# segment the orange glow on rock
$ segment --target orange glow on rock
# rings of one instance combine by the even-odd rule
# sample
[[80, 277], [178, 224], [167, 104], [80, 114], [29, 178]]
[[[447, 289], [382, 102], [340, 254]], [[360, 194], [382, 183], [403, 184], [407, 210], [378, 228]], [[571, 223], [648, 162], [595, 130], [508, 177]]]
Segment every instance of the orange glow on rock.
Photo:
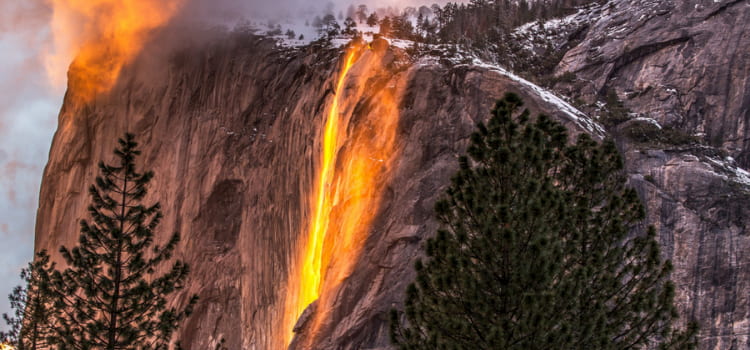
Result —
[[302, 269], [299, 305], [303, 309], [297, 310], [300, 314], [305, 307], [318, 298], [323, 271], [322, 261], [323, 245], [330, 221], [328, 216], [332, 205], [332, 199], [329, 193], [334, 177], [334, 170], [337, 148], [339, 144], [339, 112], [338, 108], [339, 98], [342, 94], [343, 84], [353, 63], [355, 52], [351, 49], [346, 56], [345, 62], [339, 77], [336, 90], [326, 123], [324, 133], [321, 168], [317, 185], [316, 196], [313, 218], [307, 244], [304, 263]]
[[15, 350], [15, 348], [9, 344], [5, 343], [0, 343], [0, 350]]
[[[315, 335], [325, 320], [339, 286], [352, 272], [368, 236], [372, 222], [376, 216], [387, 180], [389, 162], [396, 156], [395, 144], [398, 121], [398, 111], [393, 89], [382, 86], [378, 89], [372, 89], [373, 76], [383, 77], [382, 55], [360, 46], [354, 46], [347, 51], [335, 89], [335, 93], [325, 124], [318, 176], [314, 193], [312, 216], [304, 244], [300, 249], [303, 253], [296, 273], [290, 277], [285, 315], [286, 345], [291, 342], [293, 335], [292, 328], [306, 307], [318, 299], [317, 310], [306, 327], [308, 334]], [[373, 102], [368, 110], [354, 113], [355, 106], [363, 95], [374, 95]]]
[[66, 77], [64, 73], [70, 68], [67, 76], [70, 88], [76, 96], [86, 101], [91, 99], [97, 94], [109, 91], [115, 84], [122, 68], [133, 60], [143, 47], [152, 31], [165, 25], [174, 15], [182, 4], [184, 0], [50, 0], [53, 11], [51, 27], [54, 38], [55, 52], [47, 56], [46, 63], [48, 72], [54, 85], [61, 86], [64, 82]]
[[344, 64], [339, 75], [335, 90], [335, 94], [325, 123], [320, 167], [313, 205], [313, 218], [310, 224], [301, 264], [298, 268], [299, 272], [290, 277], [291, 283], [297, 283], [294, 287], [290, 286], [286, 300], [284, 319], [284, 345], [288, 345], [292, 341], [294, 324], [305, 309], [319, 297], [322, 274], [323, 245], [329, 222], [328, 217], [331, 205], [330, 186], [333, 180], [339, 132], [339, 100], [349, 71], [354, 63], [356, 51], [352, 47], [345, 55]]

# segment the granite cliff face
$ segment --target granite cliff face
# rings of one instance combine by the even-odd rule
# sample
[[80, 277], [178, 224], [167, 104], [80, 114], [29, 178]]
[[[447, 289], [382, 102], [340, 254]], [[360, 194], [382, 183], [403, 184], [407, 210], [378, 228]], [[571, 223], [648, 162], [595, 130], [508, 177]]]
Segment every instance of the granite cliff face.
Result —
[[[85, 104], [75, 100], [75, 85], [70, 85], [44, 175], [37, 221], [36, 248], [53, 250], [76, 242], [79, 219], [86, 217], [87, 187], [93, 181], [99, 160], [110, 161], [115, 139], [127, 130], [135, 133], [143, 149], [142, 164], [156, 172], [149, 199], [161, 201], [165, 217], [160, 230], [166, 236], [175, 230], [183, 233], [178, 255], [193, 267], [188, 289], [172, 302], [183, 303], [189, 294], [198, 293], [202, 300], [180, 333], [183, 346], [191, 350], [212, 347], [223, 337], [229, 349], [286, 349], [285, 300], [296, 274], [298, 252], [307, 243], [305, 235], [313, 215], [310, 203], [318, 176], [323, 129], [333, 101], [338, 99], [344, 120], [338, 154], [357, 147], [353, 136], [365, 129], [372, 140], [382, 131], [374, 128], [384, 96], [394, 96], [398, 119], [392, 155], [371, 161], [383, 163], [378, 204], [369, 209], [374, 215], [350, 272], [320, 296], [324, 307], [314, 304], [294, 323], [296, 334], [291, 349], [388, 349], [388, 310], [401, 302], [422, 244], [436, 229], [431, 210], [455, 169], [476, 122], [485, 119], [495, 99], [510, 91], [520, 94], [533, 112], [544, 112], [563, 122], [575, 134], [583, 132], [606, 136], [599, 126], [552, 94], [498, 68], [482, 65], [443, 64], [429, 57], [413, 62], [400, 50], [379, 42], [360, 50], [340, 93], [335, 93], [344, 50], [314, 47], [303, 50], [278, 48], [271, 39], [235, 34], [154, 58], [145, 56], [126, 70], [112, 93]], [[616, 2], [608, 11], [616, 13], [590, 25], [581, 44], [569, 51], [557, 70], [573, 70], [584, 83], [577, 87], [578, 97], [595, 100], [606, 87], [619, 91], [628, 107], [664, 124], [706, 134], [704, 145], [676, 146], [660, 143], [643, 144], [613, 132], [626, 157], [630, 178], [648, 207], [649, 222], [659, 229], [665, 257], [673, 259], [682, 320], [694, 318], [701, 322], [701, 349], [740, 349], [750, 346], [748, 316], [750, 241], [746, 232], [750, 210], [750, 176], [727, 156], [735, 155], [743, 166], [742, 128], [748, 116], [748, 93], [738, 90], [748, 78], [746, 47], [726, 42], [748, 40], [741, 29], [749, 7], [746, 1], [706, 3], [704, 7], [633, 2], [632, 7], [655, 15], [649, 22], [620, 8], [627, 2]], [[636, 20], [648, 22], [615, 38], [596, 36]], [[311, 319], [324, 312], [323, 323], [312, 332]], [[631, 99], [624, 98], [637, 83], [643, 91]], [[730, 32], [719, 32], [727, 18], [735, 20]], [[327, 241], [328, 254], [337, 257], [336, 242]], [[594, 46], [605, 52], [598, 60], [590, 58]], [[667, 84], [681, 93], [663, 97]], [[672, 13], [677, 24], [666, 26], [666, 13]], [[736, 49], [725, 56], [714, 45]], [[354, 198], [338, 198], [341, 208]], [[348, 164], [340, 160], [333, 168], [346, 169]], [[666, 40], [672, 44], [652, 46]]]
[[[750, 148], [747, 125], [750, 119], [750, 39], [747, 21], [750, 16], [750, 1], [660, 1], [640, 0], [636, 1], [614, 1], [578, 15], [586, 24], [576, 46], [567, 52], [557, 68], [557, 73], [574, 72], [578, 80], [560, 90], [592, 104], [613, 90], [631, 113], [630, 119], [610, 129], [625, 153], [632, 183], [638, 188], [649, 209], [649, 221], [659, 229], [666, 256], [672, 259], [676, 267], [673, 279], [678, 286], [678, 297], [682, 315], [701, 321], [701, 349], [740, 349], [749, 347], [750, 290], [748, 264], [750, 246], [748, 212], [750, 205], [747, 186]], [[634, 139], [632, 130], [644, 131], [644, 122], [647, 129], [681, 136], [676, 142]]]
[[[331, 103], [342, 50], [316, 48], [306, 52], [279, 50], [271, 40], [238, 34], [216, 44], [187, 49], [173, 55], [164, 70], [153, 69], [147, 59], [135, 64], [112, 93], [82, 106], [76, 101], [74, 87], [69, 91], [46, 168], [38, 215], [36, 247], [56, 251], [61, 244], [70, 245], [76, 241], [78, 220], [85, 217], [88, 200], [86, 190], [96, 174], [96, 163], [110, 159], [115, 140], [127, 130], [136, 134], [144, 149], [140, 160], [157, 174], [151, 186], [151, 198], [160, 200], [164, 209], [163, 234], [178, 230], [183, 236], [178, 256], [193, 266], [189, 289], [174, 302], [183, 302], [187, 293], [198, 293], [202, 297], [195, 314], [187, 321], [181, 337], [184, 347], [204, 349], [225, 337], [229, 349], [282, 349], [284, 301], [292, 267], [311, 215], [308, 203], [313, 192], [324, 120]], [[402, 299], [403, 290], [412, 276], [412, 262], [423, 239], [433, 231], [432, 205], [456, 167], [456, 158], [462, 151], [475, 124], [507, 90], [527, 96], [527, 106], [538, 111], [547, 111], [575, 129], [583, 116], [566, 114], [539, 96], [533, 89], [489, 68], [462, 66], [449, 68], [433, 64], [412, 65], [395, 51], [381, 47], [379, 51], [363, 48], [358, 61], [379, 61], [374, 67], [354, 64], [341, 111], [353, 114], [345, 127], [347, 136], [377, 116], [379, 97], [387, 91], [398, 97], [397, 156], [391, 163], [381, 205], [370, 210], [378, 212], [353, 273], [333, 294], [330, 316], [316, 336], [314, 348], [387, 346], [387, 310]], [[341, 150], [355, 146], [345, 142]], [[302, 327], [300, 337], [309, 337]]]
[[712, 0], [670, 1], [639, 0], [635, 1], [611, 1], [605, 5], [580, 14], [581, 23], [585, 23], [579, 44], [568, 52], [557, 67], [558, 72], [574, 72], [581, 81], [571, 93], [591, 102], [609, 90], [614, 90], [629, 110], [642, 116], [654, 119], [663, 126], [677, 129], [700, 138], [705, 144], [725, 150], [744, 168], [750, 167], [750, 146], [748, 133], [750, 114], [750, 38], [747, 20], [750, 16], [750, 3], [745, 0]]

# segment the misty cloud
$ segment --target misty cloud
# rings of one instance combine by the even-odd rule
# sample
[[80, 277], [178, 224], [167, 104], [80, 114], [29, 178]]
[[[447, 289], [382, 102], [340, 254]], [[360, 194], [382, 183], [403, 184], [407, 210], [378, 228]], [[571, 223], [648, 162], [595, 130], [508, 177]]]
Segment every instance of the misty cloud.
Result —
[[44, 26], [48, 21], [50, 13], [50, 8], [44, 1], [38, 0], [25, 0], [23, 1], [4, 1], [0, 2], [0, 37], [6, 32], [10, 32], [14, 35], [36, 31], [39, 28]]
[[239, 20], [250, 18], [257, 19], [267, 18], [271, 19], [280, 18], [304, 18], [324, 13], [327, 9], [332, 7], [335, 12], [344, 11], [350, 6], [364, 4], [371, 9], [390, 7], [396, 9], [402, 9], [408, 6], [432, 5], [436, 3], [442, 5], [449, 1], [443, 0], [345, 0], [321, 1], [288, 0], [189, 0], [176, 21], [190, 21], [231, 24], [235, 23]]
[[[40, 1], [1, 1], [0, 6], [0, 59], [0, 241], [6, 249], [0, 256], [0, 313], [10, 312], [6, 296], [14, 286], [20, 283], [18, 275], [21, 269], [31, 258], [33, 250], [35, 218], [41, 175], [47, 158], [51, 137], [56, 125], [56, 117], [62, 90], [54, 91], [48, 83], [42, 57], [50, 42], [50, 34], [47, 26], [51, 10]], [[0, 329], [5, 329], [5, 323], [0, 321]]]

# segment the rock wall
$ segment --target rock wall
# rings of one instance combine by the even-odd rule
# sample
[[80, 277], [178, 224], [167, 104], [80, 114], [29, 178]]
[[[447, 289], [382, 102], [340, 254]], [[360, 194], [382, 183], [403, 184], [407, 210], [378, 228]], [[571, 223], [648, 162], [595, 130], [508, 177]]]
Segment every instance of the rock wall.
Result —
[[556, 69], [558, 74], [568, 71], [576, 73], [577, 81], [567, 88], [568, 94], [590, 103], [602, 100], [609, 91], [615, 91], [633, 117], [649, 123], [656, 122], [663, 131], [694, 137], [699, 143], [640, 142], [621, 132], [632, 125], [627, 122], [612, 129], [625, 155], [632, 182], [639, 190], [648, 208], [648, 221], [659, 229], [666, 257], [672, 259], [676, 267], [673, 279], [678, 287], [678, 301], [682, 315], [701, 322], [701, 349], [738, 349], [750, 347], [748, 265], [750, 244], [748, 177], [750, 146], [747, 141], [750, 116], [750, 19], [750, 2], [741, 0], [637, 1], [616, 0], [577, 15], [587, 26], [577, 45], [566, 54]]
[[615, 0], [582, 15], [589, 26], [579, 44], [567, 53], [557, 68], [558, 74], [567, 71], [574, 72], [584, 82], [576, 87], [576, 94], [591, 103], [611, 89], [617, 92], [627, 108], [645, 117], [653, 118], [665, 127], [672, 127], [699, 137], [707, 144], [727, 151], [744, 168], [750, 167], [750, 125], [750, 28], [748, 24], [750, 5], [747, 0], [666, 0]]
[[[311, 216], [310, 199], [316, 181], [324, 120], [333, 99], [342, 50], [313, 47], [302, 50], [278, 48], [272, 40], [234, 33], [208, 44], [198, 44], [164, 55], [146, 55], [124, 72], [112, 93], [85, 104], [75, 99], [75, 86], [70, 85], [43, 179], [37, 223], [36, 248], [56, 251], [61, 244], [72, 245], [78, 236], [78, 221], [86, 216], [87, 188], [94, 178], [99, 160], [111, 161], [115, 140], [127, 130], [136, 134], [143, 147], [142, 164], [156, 173], [148, 200], [160, 200], [166, 216], [160, 229], [165, 238], [174, 230], [184, 235], [177, 256], [187, 261], [193, 270], [187, 290], [172, 301], [181, 304], [191, 292], [200, 294], [200, 304], [179, 334], [186, 349], [207, 349], [225, 337], [228, 349], [284, 349], [282, 326], [286, 289]], [[626, 98], [625, 105], [662, 123], [705, 134], [706, 146], [644, 146], [617, 135], [632, 182], [648, 206], [649, 223], [658, 227], [665, 256], [674, 262], [681, 318], [701, 321], [701, 349], [738, 349], [750, 346], [748, 316], [748, 211], [750, 207], [750, 176], [722, 152], [734, 155], [745, 165], [744, 125], [747, 118], [747, 58], [742, 48], [746, 1], [701, 2], [699, 7], [652, 1], [631, 2], [645, 17], [624, 10], [625, 1], [616, 1], [586, 33], [587, 39], [568, 53], [558, 69], [575, 71], [587, 83], [578, 87], [581, 97], [594, 99], [610, 86]], [[601, 134], [589, 120], [542, 89], [493, 67], [443, 64], [427, 58], [414, 63], [391, 47], [382, 51], [363, 50], [362, 57], [376, 55], [382, 69], [372, 73], [354, 64], [354, 76], [368, 75], [364, 90], [348, 85], [343, 110], [353, 111], [346, 126], [347, 134], [376, 116], [378, 99], [386, 90], [399, 98], [398, 156], [390, 165], [382, 201], [352, 274], [327, 295], [326, 321], [315, 335], [301, 321], [292, 349], [389, 349], [387, 311], [402, 301], [405, 288], [414, 275], [412, 265], [424, 240], [436, 230], [431, 209], [454, 171], [476, 122], [485, 119], [494, 101], [508, 91], [519, 93], [532, 111], [550, 114], [568, 126], [572, 133], [589, 132]], [[146, 53], [158, 52], [158, 42]], [[725, 28], [726, 35], [712, 28]]]
[[644, 150], [631, 148], [625, 153], [632, 183], [639, 191], [647, 207], [647, 221], [655, 226], [659, 232], [664, 257], [672, 260], [675, 267], [672, 278], [676, 285], [676, 301], [683, 321], [692, 319], [700, 323], [700, 349], [741, 349], [750, 347], [748, 315], [750, 282], [750, 271], [747, 267], [750, 256], [750, 243], [748, 223], [750, 212], [750, 194], [746, 177], [739, 178], [732, 168], [718, 165], [705, 149], [658, 149]]
[[[147, 201], [161, 201], [165, 217], [159, 231], [165, 236], [178, 230], [183, 236], [177, 256], [193, 267], [188, 288], [173, 301], [185, 302], [188, 294], [197, 293], [202, 299], [181, 332], [182, 345], [189, 350], [211, 348], [223, 337], [229, 349], [281, 349], [284, 300], [289, 273], [310, 219], [310, 198], [316, 176], [323, 123], [330, 104], [342, 50], [314, 48], [302, 52], [277, 48], [272, 40], [237, 34], [215, 43], [187, 48], [170, 55], [166, 65], [146, 56], [129, 68], [112, 93], [85, 104], [76, 99], [74, 86], [70, 86], [44, 176], [38, 213], [36, 247], [56, 252], [59, 246], [76, 243], [79, 219], [86, 218], [87, 188], [94, 179], [99, 161], [111, 161], [116, 139], [126, 131], [135, 133], [144, 150], [139, 162], [156, 173]], [[547, 102], [533, 89], [488, 68], [462, 66], [449, 68], [434, 64], [413, 65], [394, 50], [379, 52], [365, 49], [362, 55], [380, 55], [382, 72], [360, 72], [355, 64], [353, 74], [371, 74], [360, 94], [346, 97], [346, 110], [357, 110], [345, 128], [352, 129], [374, 115], [378, 94], [390, 88], [399, 98], [398, 156], [379, 211], [353, 274], [333, 294], [329, 319], [314, 339], [302, 329], [299, 338], [314, 342], [313, 348], [364, 348], [387, 345], [387, 311], [401, 301], [406, 284], [413, 277], [412, 263], [424, 238], [435, 230], [431, 207], [454, 170], [477, 120], [487, 117], [493, 102], [508, 90], [524, 95], [531, 110], [551, 112], [575, 130], [577, 122]]]

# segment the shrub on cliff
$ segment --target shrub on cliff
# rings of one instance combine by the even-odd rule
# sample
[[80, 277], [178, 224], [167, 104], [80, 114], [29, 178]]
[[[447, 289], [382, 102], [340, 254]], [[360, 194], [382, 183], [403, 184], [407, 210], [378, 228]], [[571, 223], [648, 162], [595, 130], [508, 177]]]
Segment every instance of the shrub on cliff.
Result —
[[677, 315], [673, 304], [674, 288], [668, 277], [672, 269], [670, 261], [662, 261], [653, 228], [642, 235], [631, 236], [631, 229], [644, 218], [644, 210], [634, 190], [626, 187], [621, 158], [612, 142], [597, 143], [584, 134], [571, 146], [563, 126], [542, 115], [532, 119], [518, 96], [509, 94], [497, 103], [487, 125], [480, 124], [472, 137], [467, 157], [459, 158], [460, 169], [453, 179], [445, 198], [436, 204], [436, 214], [443, 228], [426, 245], [427, 260], [416, 263], [417, 280], [408, 288], [404, 313], [392, 312], [392, 339], [402, 349], [619, 349], [640, 348], [657, 343], [664, 348], [692, 348], [695, 331], [693, 327], [682, 333], [671, 326]]
[[89, 208], [92, 221], [82, 220], [79, 244], [72, 249], [61, 247], [60, 252], [70, 267], [61, 272], [56, 272], [53, 279], [58, 299], [55, 306], [57, 334], [52, 338], [58, 349], [166, 349], [180, 323], [191, 311], [197, 297], [193, 296], [183, 310], [168, 306], [166, 297], [182, 289], [189, 272], [188, 266], [180, 260], [174, 261], [171, 267], [162, 265], [169, 261], [180, 238], [175, 232], [164, 246], [154, 245], [155, 231], [162, 217], [159, 203], [148, 206], [141, 203], [147, 192], [147, 185], [154, 175], [149, 171], [141, 173], [136, 171], [135, 158], [140, 154], [132, 134], [127, 134], [115, 151], [118, 162], [114, 165], [99, 164], [100, 174], [89, 190], [92, 202]]

